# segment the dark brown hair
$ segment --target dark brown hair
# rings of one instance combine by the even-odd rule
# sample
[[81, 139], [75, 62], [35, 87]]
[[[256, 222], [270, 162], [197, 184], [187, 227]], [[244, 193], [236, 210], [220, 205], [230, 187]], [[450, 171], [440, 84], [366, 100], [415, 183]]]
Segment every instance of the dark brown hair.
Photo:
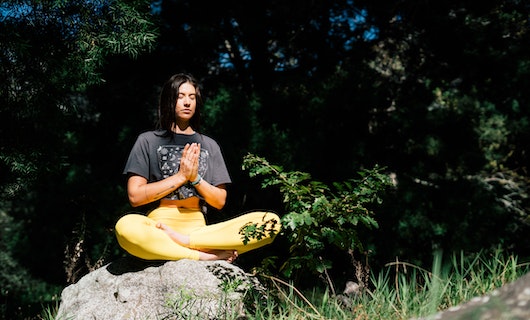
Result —
[[169, 134], [176, 123], [176, 115], [175, 108], [179, 93], [179, 87], [185, 83], [189, 83], [195, 87], [196, 91], [196, 109], [194, 114], [190, 121], [190, 125], [194, 131], [199, 132], [200, 130], [200, 114], [202, 110], [203, 102], [199, 83], [191, 74], [179, 73], [170, 77], [168, 81], [163, 85], [160, 96], [159, 101], [158, 115], [159, 115], [158, 129], [166, 130]]

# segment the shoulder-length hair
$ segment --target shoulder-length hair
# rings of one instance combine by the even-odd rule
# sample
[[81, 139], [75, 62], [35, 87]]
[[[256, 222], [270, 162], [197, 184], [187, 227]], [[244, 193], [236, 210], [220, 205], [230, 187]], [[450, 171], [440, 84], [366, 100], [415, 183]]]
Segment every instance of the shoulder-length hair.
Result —
[[166, 130], [166, 133], [170, 133], [176, 124], [176, 114], [175, 110], [177, 101], [179, 94], [179, 87], [185, 83], [189, 83], [195, 87], [196, 93], [196, 109], [194, 114], [190, 121], [190, 125], [194, 131], [199, 132], [200, 128], [200, 116], [203, 104], [199, 83], [191, 74], [183, 73], [179, 73], [170, 77], [163, 86], [160, 94], [158, 112], [159, 120], [157, 125], [157, 129]]

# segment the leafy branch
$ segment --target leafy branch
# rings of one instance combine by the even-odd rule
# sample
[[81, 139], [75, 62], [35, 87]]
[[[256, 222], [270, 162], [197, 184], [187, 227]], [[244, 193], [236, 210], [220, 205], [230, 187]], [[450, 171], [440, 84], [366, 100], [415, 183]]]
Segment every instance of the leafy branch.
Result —
[[294, 171], [287, 172], [280, 166], [271, 164], [265, 159], [249, 153], [243, 160], [243, 169], [249, 171], [249, 177], [262, 176], [262, 188], [274, 187], [279, 189], [285, 206], [285, 214], [281, 216], [282, 232], [287, 238], [290, 244], [290, 255], [282, 265], [282, 270], [287, 276], [291, 276], [295, 271], [302, 269], [321, 274], [333, 266], [331, 261], [325, 258], [326, 249], [331, 246], [345, 252], [357, 249], [363, 252], [363, 246], [357, 234], [359, 224], [372, 229], [378, 227], [373, 208], [382, 203], [381, 193], [392, 184], [388, 176], [383, 172], [384, 168], [376, 166], [372, 169], [364, 169], [358, 172], [359, 178], [334, 183], [330, 186], [318, 181], [312, 180], [309, 173]]

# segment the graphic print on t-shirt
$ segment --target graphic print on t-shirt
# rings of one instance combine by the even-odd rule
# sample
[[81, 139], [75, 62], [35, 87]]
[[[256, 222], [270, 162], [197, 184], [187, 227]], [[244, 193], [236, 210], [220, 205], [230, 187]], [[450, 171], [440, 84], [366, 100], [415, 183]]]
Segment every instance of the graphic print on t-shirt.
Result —
[[[157, 151], [159, 166], [160, 169], [164, 178], [171, 176], [178, 172], [181, 158], [185, 146], [173, 145], [163, 145], [158, 147]], [[185, 199], [194, 196], [198, 196], [198, 194], [194, 187], [189, 184], [185, 184], [166, 196], [165, 198], [173, 200], [180, 199]], [[209, 154], [207, 150], [201, 149], [199, 159], [199, 166], [198, 171], [201, 176], [203, 176], [207, 170], [207, 161]]]

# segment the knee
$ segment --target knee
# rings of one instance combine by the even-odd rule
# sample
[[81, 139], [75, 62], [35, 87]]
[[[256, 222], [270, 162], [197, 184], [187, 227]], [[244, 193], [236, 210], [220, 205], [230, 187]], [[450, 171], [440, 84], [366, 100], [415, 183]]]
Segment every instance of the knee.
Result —
[[268, 214], [267, 212], [268, 218], [272, 223], [272, 227], [275, 231], [275, 235], [277, 235], [281, 230], [282, 226], [280, 217], [277, 214], [270, 212]]
[[276, 213], [270, 212], [266, 212], [265, 215], [266, 215], [266, 219], [269, 220], [274, 220], [278, 223], [280, 223], [280, 218]]
[[279, 216], [275, 213], [271, 212], [266, 212], [265, 215], [265, 220], [272, 221], [274, 221], [275, 226], [278, 228], [282, 227], [281, 226], [281, 220]]
[[136, 235], [138, 227], [146, 217], [142, 215], [136, 214], [129, 214], [122, 217], [116, 222], [115, 226], [115, 230], [116, 236], [120, 239], [127, 239], [134, 238]]
[[265, 224], [270, 231], [274, 231], [275, 235], [279, 233], [281, 230], [281, 219], [276, 213], [268, 211], [263, 211], [265, 212], [254, 212], [255, 215], [253, 221], [258, 222], [261, 224]]
[[117, 235], [122, 235], [127, 229], [128, 224], [129, 226], [129, 220], [130, 220], [129, 216], [131, 215], [127, 215], [123, 216], [116, 222], [115, 227], [115, 231]]

